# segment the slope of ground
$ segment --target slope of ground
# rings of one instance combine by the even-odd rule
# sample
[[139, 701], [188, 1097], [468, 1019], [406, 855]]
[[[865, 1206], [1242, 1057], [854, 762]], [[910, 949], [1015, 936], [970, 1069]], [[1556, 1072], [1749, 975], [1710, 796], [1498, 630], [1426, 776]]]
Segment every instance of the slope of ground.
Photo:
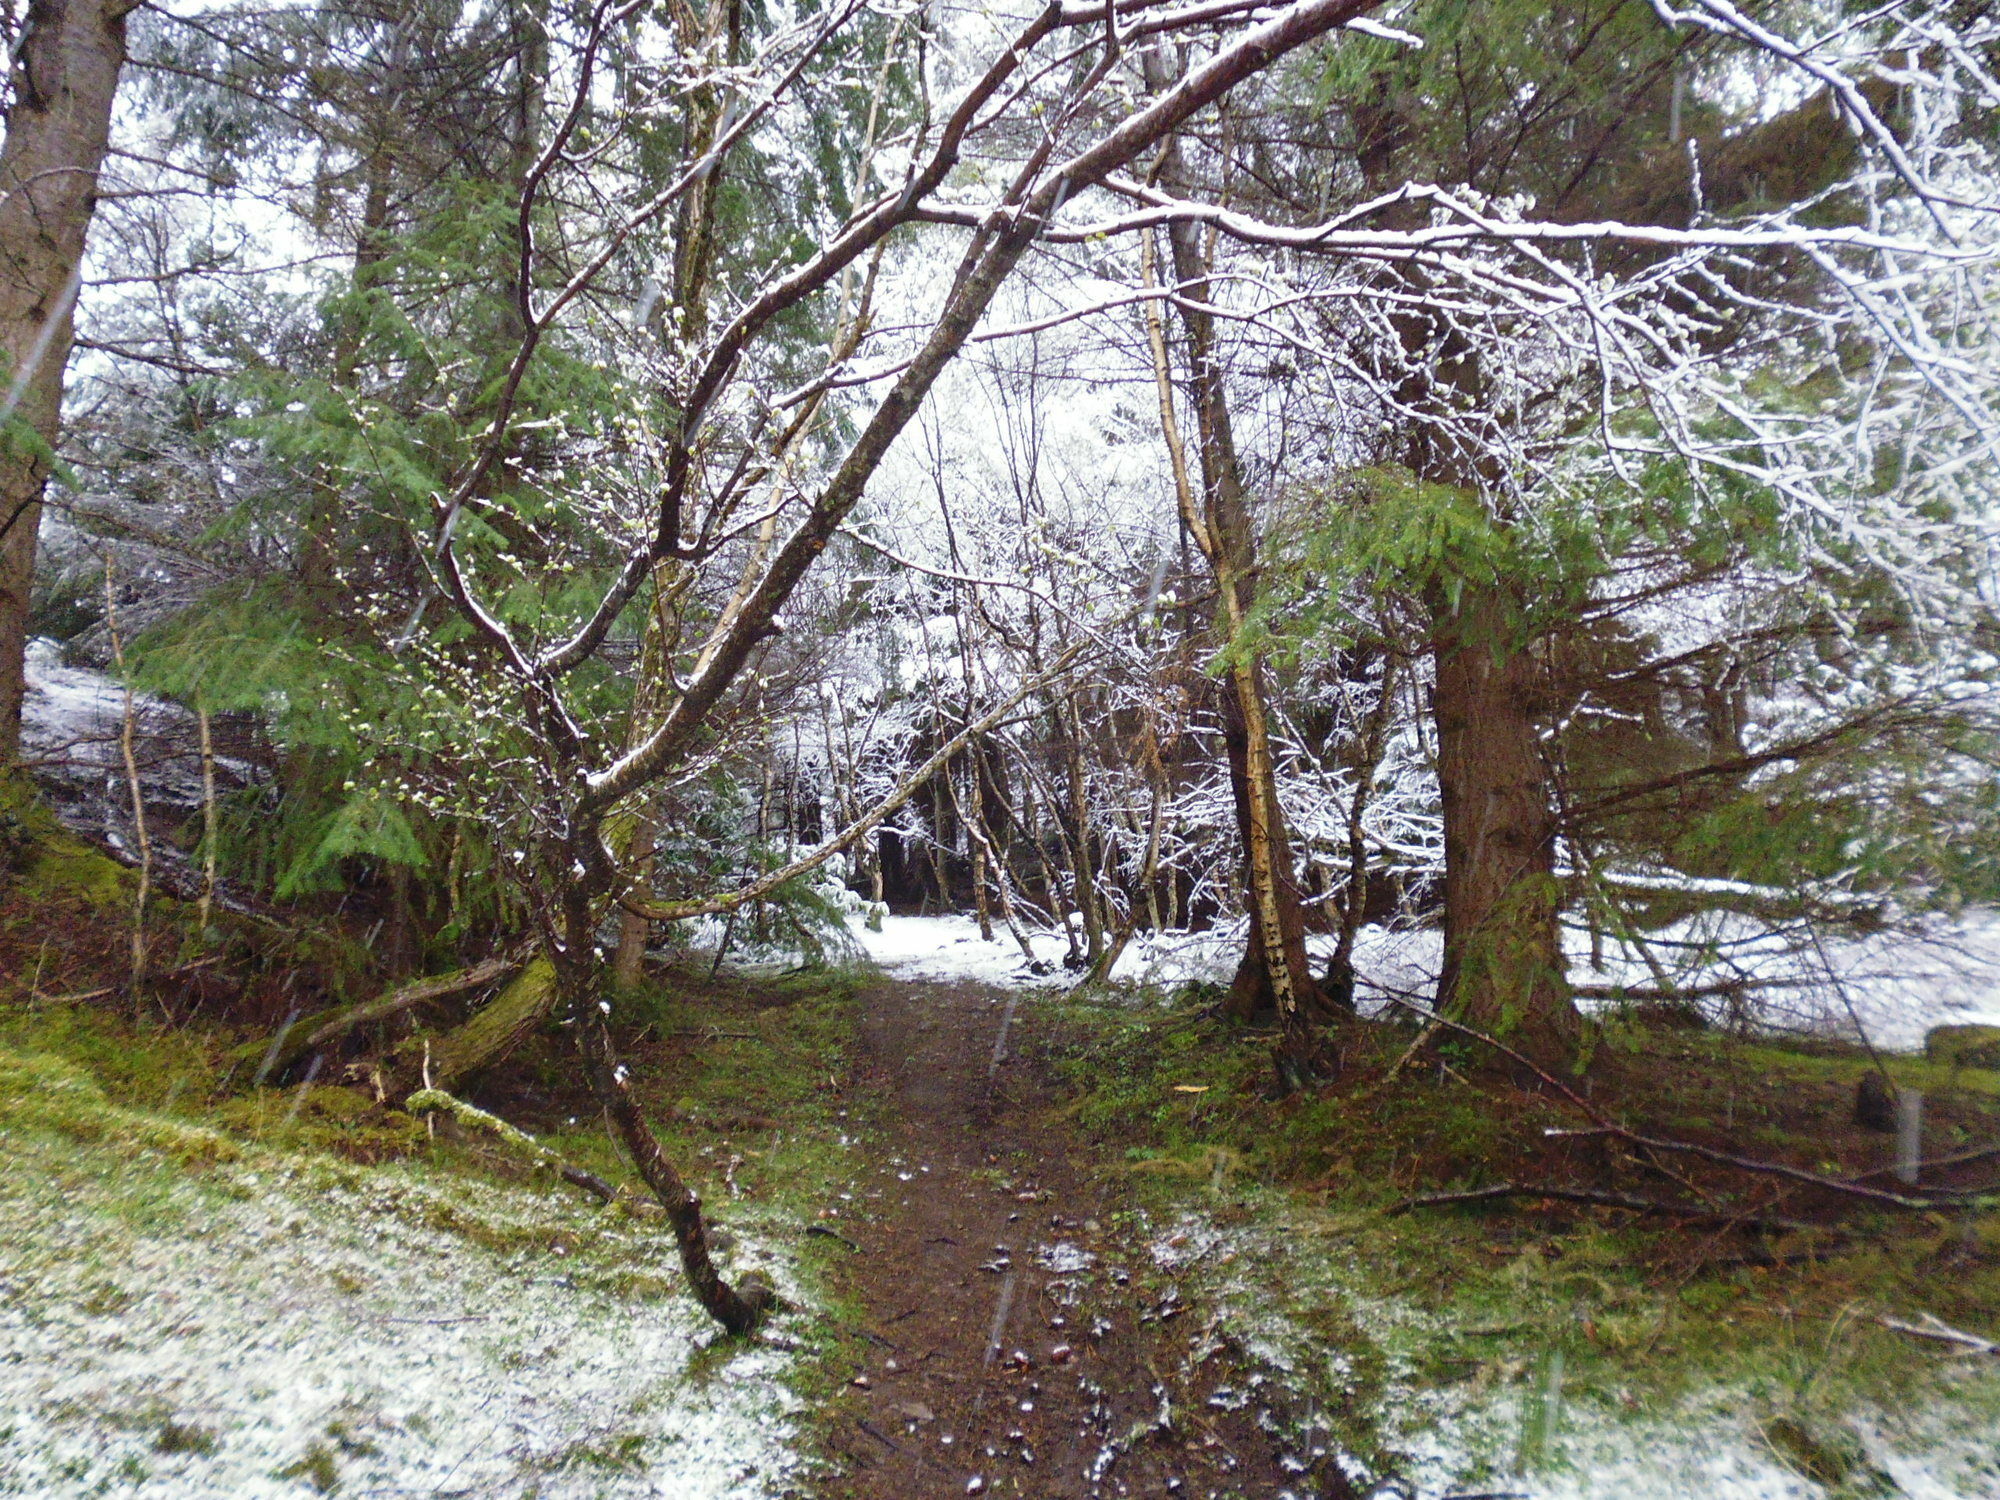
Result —
[[[1269, 1098], [1270, 1041], [1229, 1027], [1188, 997], [1104, 996], [1040, 1000], [1037, 1017], [1060, 1057], [1079, 1143], [1126, 1159], [1137, 1198], [1155, 1227], [1155, 1267], [1264, 1362], [1273, 1383], [1335, 1415], [1331, 1441], [1369, 1453], [1423, 1496], [1497, 1489], [1541, 1500], [1698, 1495], [1760, 1500], [1901, 1495], [1947, 1500], [2000, 1496], [2000, 1357], [1908, 1333], [1929, 1318], [1991, 1340], [2000, 1298], [2000, 1219], [1992, 1189], [2000, 1147], [2000, 1075], [1891, 1060], [1900, 1081], [1927, 1091], [1928, 1156], [1982, 1156], [1928, 1169], [1923, 1191], [1966, 1190], [1941, 1211], [1888, 1213], [1797, 1182], [1739, 1173], [1699, 1159], [1625, 1150], [1558, 1102], [1480, 1073], [1430, 1063], [1390, 1084], [1383, 1076], [1410, 1034], [1369, 1027], [1348, 1038], [1344, 1078], [1316, 1094]], [[1592, 1080], [1601, 1106], [1634, 1123], [1842, 1178], [1878, 1169], [1891, 1147], [1849, 1120], [1864, 1055], [1801, 1053], [1700, 1032], [1637, 1037]], [[1681, 1220], [1552, 1197], [1570, 1186], [1665, 1202], [1707, 1199], [1717, 1212]], [[1412, 1199], [1512, 1180], [1528, 1190], [1504, 1199], [1419, 1209]]]
[[[782, 1381], [793, 1361], [775, 1342], [723, 1343], [680, 1290], [670, 1244], [653, 1223], [585, 1206], [552, 1180], [496, 1181], [453, 1159], [365, 1167], [320, 1153], [272, 1149], [174, 1114], [114, 1106], [80, 1069], [44, 1054], [6, 1048], [0, 1064], [0, 1392], [0, 1493], [28, 1496], [294, 1496], [313, 1493], [583, 1496], [747, 1497], [777, 1493], [794, 1464], [785, 1449], [798, 1405]], [[783, 1275], [782, 1260], [744, 1245], [738, 1256]]]
[[[648, 1495], [889, 1500], [950, 1495], [1239, 1497], [1713, 1495], [1756, 1500], [1899, 1493], [1934, 1500], [2000, 1496], [2000, 1360], [1916, 1342], [1873, 1319], [1929, 1313], [1989, 1335], [2000, 1248], [1992, 1202], [1800, 1240], [1745, 1237], [1737, 1226], [1667, 1234], [1609, 1212], [1541, 1201], [1394, 1213], [1406, 1195], [1601, 1167], [1583, 1145], [1540, 1135], [1561, 1113], [1445, 1067], [1376, 1087], [1401, 1035], [1373, 1027], [1342, 1082], [1316, 1095], [1268, 1100], [1269, 1041], [1222, 1025], [1194, 996], [1138, 992], [1066, 999], [950, 978], [959, 946], [904, 942], [929, 977], [818, 972], [758, 978], [662, 971], [617, 1011], [634, 1074], [669, 1147], [727, 1229], [729, 1267], [771, 1271], [794, 1306], [754, 1341], [719, 1340], [690, 1305], [656, 1222], [593, 1206], [482, 1142], [427, 1128], [352, 1087], [248, 1088], [221, 1078], [289, 977], [280, 954], [250, 950], [213, 969], [187, 968], [185, 916], [163, 902], [155, 981], [125, 993], [131, 876], [28, 818], [29, 850], [0, 899], [0, 1492], [28, 1495]], [[1844, 1121], [1863, 1056], [1806, 1054], [1683, 1033], [1627, 1038], [1603, 1078], [1680, 1131], [1854, 1172], [1887, 1149]], [[623, 1177], [554, 1034], [490, 1073], [474, 1095], [594, 1172]], [[1891, 1071], [1927, 1092], [1934, 1146], [1972, 1149], [1997, 1138], [1995, 1080], [1896, 1058]], [[1807, 1219], [1826, 1207], [1793, 1190], [1765, 1207]], [[256, 987], [257, 1004], [193, 987], [197, 977]]]

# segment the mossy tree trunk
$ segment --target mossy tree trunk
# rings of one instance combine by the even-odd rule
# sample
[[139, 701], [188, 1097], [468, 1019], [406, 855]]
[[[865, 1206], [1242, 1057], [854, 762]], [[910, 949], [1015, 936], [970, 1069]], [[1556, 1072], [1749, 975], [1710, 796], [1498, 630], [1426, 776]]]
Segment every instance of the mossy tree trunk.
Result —
[[424, 1085], [450, 1092], [486, 1068], [506, 1058], [546, 1023], [557, 1007], [558, 991], [554, 969], [547, 957], [538, 957], [532, 961], [491, 1001], [455, 1030], [428, 1042]]

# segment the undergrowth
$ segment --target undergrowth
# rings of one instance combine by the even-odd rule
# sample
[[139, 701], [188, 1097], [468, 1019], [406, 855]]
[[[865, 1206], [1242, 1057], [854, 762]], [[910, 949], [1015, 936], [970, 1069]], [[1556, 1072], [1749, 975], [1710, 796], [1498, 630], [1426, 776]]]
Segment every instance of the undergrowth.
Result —
[[[1501, 1182], [1622, 1179], [1626, 1190], [1661, 1197], [1662, 1178], [1609, 1155], [1607, 1145], [1544, 1134], [1589, 1124], [1572, 1107], [1428, 1058], [1383, 1081], [1413, 1034], [1386, 1024], [1361, 1025], [1346, 1041], [1343, 1077], [1319, 1091], [1271, 1099], [1271, 1038], [1232, 1027], [1194, 996], [1122, 995], [1047, 1000], [1056, 1061], [1076, 1091], [1067, 1114], [1123, 1166], [1155, 1238], [1156, 1287], [1196, 1287], [1220, 1309], [1241, 1368], [1294, 1384], [1344, 1448], [1375, 1465], [1429, 1446], [1441, 1421], [1478, 1455], [1466, 1479], [1559, 1467], [1580, 1428], [1681, 1421], [1708, 1405], [1789, 1470], [1847, 1496], [1875, 1492], [1853, 1426], [1921, 1412], [1930, 1433], [1986, 1433], [1987, 1465], [1968, 1481], [2000, 1493], [2000, 1373], [1881, 1326], [1879, 1315], [1928, 1315], [1990, 1337], [2000, 1299], [2000, 1218], [1991, 1205], [1945, 1214], [1842, 1213], [1839, 1234], [1762, 1237], [1529, 1198], [1462, 1208], [1400, 1210], [1410, 1197]], [[1853, 1132], [1846, 1117], [1867, 1057], [1703, 1033], [1624, 1033], [1611, 1037], [1618, 1054], [1592, 1086], [1597, 1108], [1661, 1135], [1736, 1142], [1741, 1151], [1837, 1173], [1880, 1164], [1888, 1146]], [[2000, 1140], [2000, 1075], [1896, 1057], [1890, 1070], [1934, 1103], [1927, 1156]], [[1765, 1195], [1739, 1177], [1734, 1191]]]

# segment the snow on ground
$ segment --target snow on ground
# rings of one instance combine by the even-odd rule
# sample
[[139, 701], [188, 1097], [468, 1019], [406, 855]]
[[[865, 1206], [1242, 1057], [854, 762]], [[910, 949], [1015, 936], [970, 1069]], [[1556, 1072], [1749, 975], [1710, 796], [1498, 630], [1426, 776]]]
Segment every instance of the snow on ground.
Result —
[[[80, 771], [86, 767], [99, 774], [124, 776], [120, 740], [125, 714], [125, 692], [117, 681], [101, 671], [63, 664], [58, 643], [38, 637], [27, 643], [22, 735], [24, 756]], [[143, 694], [133, 695], [134, 720], [142, 730], [189, 719], [188, 711]]]
[[[1740, 923], [1701, 930], [1683, 923], [1652, 936], [1668, 954], [1694, 952], [1671, 945], [1701, 941], [1709, 948], [1677, 964], [1668, 959], [1674, 983], [1694, 988], [1726, 979], [1749, 981], [1760, 1019], [1777, 1026], [1854, 1037], [1858, 1022], [1873, 1045], [1888, 1050], [1916, 1050], [1933, 1025], [1972, 1023], [2000, 1025], [2000, 912], [1981, 910], [1952, 921], [1937, 918], [1915, 933], [1899, 931], [1802, 943]], [[1062, 967], [1067, 945], [1055, 931], [1030, 934], [1037, 961], [1031, 967], [1004, 928], [983, 941], [971, 916], [915, 917], [888, 915], [873, 932], [859, 915], [849, 920], [853, 938], [876, 964], [901, 978], [973, 980], [1000, 985], [1057, 988], [1075, 983], [1079, 972]], [[1240, 924], [1202, 931], [1136, 935], [1115, 968], [1113, 979], [1143, 984], [1228, 983], [1242, 950], [1243, 930]], [[1436, 930], [1370, 927], [1358, 938], [1355, 961], [1362, 1005], [1387, 1006], [1392, 994], [1427, 1002], [1441, 963], [1441, 940]], [[1602, 967], [1591, 965], [1587, 935], [1571, 932], [1572, 981], [1580, 985], [1655, 989], [1660, 981], [1644, 957], [1605, 943]], [[1332, 950], [1333, 938], [1314, 935], [1308, 945], [1322, 959]]]
[[[715, 1333], [682, 1289], [665, 1234], [637, 1230], [616, 1256], [628, 1279], [558, 1253], [567, 1219], [577, 1246], [603, 1221], [546, 1188], [505, 1189], [453, 1181], [448, 1195], [415, 1175], [386, 1170], [354, 1174], [347, 1185], [286, 1181], [284, 1167], [198, 1180], [134, 1160], [120, 1169], [60, 1146], [6, 1141], [8, 1156], [28, 1145], [27, 1170], [0, 1181], [0, 1494], [59, 1498], [114, 1493], [150, 1500], [340, 1494], [570, 1497], [669, 1496], [684, 1500], [769, 1496], [788, 1475], [792, 1401], [777, 1381], [786, 1357], [764, 1346], [705, 1356]], [[507, 1253], [441, 1227], [476, 1222], [511, 1229], [550, 1224], [542, 1241]]]
[[[1546, 1326], [1524, 1323], [1497, 1330], [1514, 1340], [1504, 1354], [1456, 1385], [1437, 1382], [1434, 1351], [1468, 1331], [1404, 1298], [1364, 1291], [1380, 1279], [1332, 1220], [1306, 1225], [1238, 1214], [1226, 1225], [1201, 1208], [1185, 1207], [1155, 1230], [1150, 1256], [1160, 1269], [1199, 1288], [1238, 1347], [1295, 1387], [1319, 1386], [1365, 1404], [1387, 1448], [1400, 1455], [1399, 1471], [1416, 1496], [1485, 1495], [1554, 1500], [1821, 1500], [1830, 1490], [1787, 1469], [1758, 1430], [1773, 1413], [1772, 1390], [1706, 1384], [1662, 1410], [1636, 1410], [1595, 1377], [1565, 1381], [1546, 1356], [1560, 1344], [1560, 1315]], [[1992, 1416], [1999, 1390], [1989, 1361], [1941, 1363], [1941, 1376], [1904, 1409], [1815, 1410], [1810, 1420], [1822, 1436], [1849, 1435], [1872, 1468], [1893, 1478], [1894, 1487], [1872, 1488], [1859, 1472], [1835, 1496], [1901, 1495], [1910, 1500], [1991, 1500], [2000, 1494], [2000, 1457]], [[1350, 1316], [1373, 1352], [1325, 1338], [1328, 1315]], [[1532, 1430], [1540, 1450], [1521, 1474], [1523, 1441]], [[1364, 1486], [1377, 1476], [1355, 1469], [1349, 1476]], [[1839, 1352], [1830, 1341], [1818, 1356], [1833, 1361]]]
[[[125, 689], [115, 678], [92, 668], [64, 664], [59, 643], [38, 637], [27, 644], [21, 754], [73, 813], [84, 803], [104, 802], [123, 810], [128, 796], [121, 739], [126, 715]], [[203, 789], [194, 713], [179, 704], [134, 692], [131, 707], [135, 739], [135, 759], [148, 803], [185, 808], [201, 806]], [[255, 780], [256, 769], [241, 761], [218, 755], [215, 763], [226, 788]]]

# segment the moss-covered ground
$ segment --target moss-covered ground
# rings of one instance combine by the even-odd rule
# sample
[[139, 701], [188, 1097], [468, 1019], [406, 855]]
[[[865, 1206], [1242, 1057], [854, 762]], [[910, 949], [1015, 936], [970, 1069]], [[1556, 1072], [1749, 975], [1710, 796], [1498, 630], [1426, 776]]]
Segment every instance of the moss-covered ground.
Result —
[[[331, 993], [352, 952], [340, 934], [196, 933], [185, 908], [154, 901], [148, 943], [157, 970], [222, 955], [196, 978], [127, 989], [131, 874], [51, 827], [31, 802], [0, 805], [0, 1245], [0, 1332], [21, 1385], [0, 1428], [0, 1492], [301, 1493], [457, 1472], [530, 1478], [541, 1494], [643, 1492], [664, 1469], [709, 1475], [687, 1495], [754, 1493], [785, 1484], [791, 1423], [842, 1386], [866, 1349], [831, 1268], [853, 1252], [829, 1234], [880, 1141], [876, 1101], [852, 1084], [861, 976], [830, 970], [752, 976], [661, 970], [616, 1004], [621, 1037], [647, 1112], [724, 1231], [726, 1267], [772, 1273], [793, 1307], [751, 1343], [716, 1338], [683, 1294], [667, 1238], [641, 1205], [602, 1208], [491, 1136], [377, 1101], [365, 1065], [275, 1087], [247, 1087], [233, 1059], [270, 1031], [293, 957], [313, 953], [312, 983]], [[1525, 1090], [1450, 1047], [1395, 1067], [1412, 1038], [1389, 1025], [1357, 1027], [1331, 1086], [1271, 1098], [1271, 1038], [1224, 1024], [1197, 994], [1045, 998], [1028, 1026], [1065, 1082], [1058, 1127], [1125, 1187], [1125, 1236], [1148, 1245], [1136, 1293], [1166, 1319], [1189, 1314], [1187, 1387], [1264, 1413], [1315, 1449], [1441, 1484], [1535, 1476], [1536, 1494], [1646, 1493], [1664, 1472], [1711, 1494], [2000, 1496], [2000, 1362], [1886, 1327], [1927, 1317], [1988, 1337], [2000, 1332], [1999, 1160], [1964, 1163], [1935, 1179], [1967, 1193], [1948, 1208], [1906, 1213], [1621, 1145], [1546, 1090]], [[1612, 1027], [1588, 1082], [1594, 1108], [1628, 1127], [1851, 1178], [1880, 1168], [1890, 1147], [1849, 1119], [1864, 1056], [1706, 1032]], [[567, 1161], [629, 1184], [555, 1029], [468, 1091]], [[1897, 1057], [1890, 1073], [1926, 1095], [1929, 1156], [2000, 1144], [2000, 1073]], [[1716, 1222], [1678, 1221], [1524, 1195], [1471, 1206], [1410, 1207], [1409, 1199], [1505, 1181], [1716, 1203]], [[502, 1451], [438, 1441], [532, 1369], [576, 1398]], [[390, 1402], [362, 1366], [408, 1359], [411, 1338], [440, 1346], [412, 1402]], [[236, 1397], [285, 1362], [326, 1371], [326, 1400]], [[721, 1432], [746, 1419], [767, 1438], [748, 1477], [729, 1467]], [[1750, 1232], [1731, 1215], [1790, 1220], [1791, 1228]]]
[[[1426, 1058], [1384, 1081], [1413, 1034], [1390, 1025], [1360, 1025], [1346, 1041], [1343, 1077], [1311, 1093], [1272, 1098], [1271, 1038], [1227, 1025], [1197, 996], [1123, 995], [1044, 1001], [1053, 1055], [1077, 1091], [1068, 1115], [1109, 1156], [1120, 1157], [1154, 1244], [1152, 1277], [1227, 1310], [1217, 1329], [1246, 1380], [1276, 1382], [1341, 1446], [1382, 1467], [1470, 1482], [1526, 1473], [1603, 1494], [1616, 1459], [1677, 1430], [1695, 1446], [1746, 1450], [1807, 1493], [1895, 1493], [1882, 1453], [1901, 1454], [1909, 1493], [2000, 1495], [2000, 1362], [1886, 1328], [1880, 1318], [1933, 1318], [1990, 1337], [2000, 1332], [2000, 1194], [1934, 1212], [1888, 1212], [1754, 1176], [1624, 1150], [1600, 1137], [1557, 1135], [1592, 1123], [1545, 1091], [1525, 1092], [1462, 1057]], [[1625, 1125], [1849, 1177], [1883, 1164], [1888, 1140], [1853, 1128], [1849, 1117], [1866, 1056], [1695, 1031], [1613, 1031], [1590, 1085], [1594, 1106]], [[1819, 1225], [1813, 1231], [1750, 1233], [1724, 1223], [1691, 1224], [1530, 1196], [1464, 1207], [1408, 1209], [1410, 1198], [1499, 1182], [1604, 1187], [1664, 1201], [1705, 1193], [1722, 1206]], [[1928, 1157], [2000, 1142], [2000, 1074], [1889, 1058], [1897, 1083], [1925, 1090]], [[2000, 1180], [1998, 1160], [1960, 1171], [1955, 1184]], [[1630, 1473], [1631, 1494], [1660, 1479]]]
[[[685, 1296], [670, 1237], [639, 1193], [608, 1210], [488, 1134], [410, 1115], [374, 1097], [367, 1068], [331, 1066], [283, 1087], [248, 1087], [237, 1057], [263, 1035], [283, 956], [226, 930], [195, 933], [190, 909], [156, 897], [146, 933], [154, 972], [219, 954], [195, 973], [261, 994], [127, 983], [133, 877], [24, 803], [9, 810], [0, 893], [0, 1145], [0, 1386], [0, 1494], [303, 1494], [464, 1484], [536, 1494], [653, 1494], [670, 1478], [686, 1496], [775, 1494], [791, 1483], [798, 1416], [826, 1381], [820, 1353], [838, 1337], [818, 1277], [827, 1244], [804, 1233], [839, 1192], [866, 1131], [843, 1092], [856, 980], [833, 969], [755, 979], [660, 973], [618, 1003], [619, 1028], [640, 1094], [670, 1153], [708, 1200], [726, 1272], [765, 1271], [789, 1304], [754, 1340], [722, 1338]], [[597, 1122], [560, 1034], [552, 1030], [470, 1091], [474, 1100], [530, 1129], [557, 1155], [628, 1187], [636, 1184]], [[340, 935], [305, 935], [304, 950], [339, 949]]]

